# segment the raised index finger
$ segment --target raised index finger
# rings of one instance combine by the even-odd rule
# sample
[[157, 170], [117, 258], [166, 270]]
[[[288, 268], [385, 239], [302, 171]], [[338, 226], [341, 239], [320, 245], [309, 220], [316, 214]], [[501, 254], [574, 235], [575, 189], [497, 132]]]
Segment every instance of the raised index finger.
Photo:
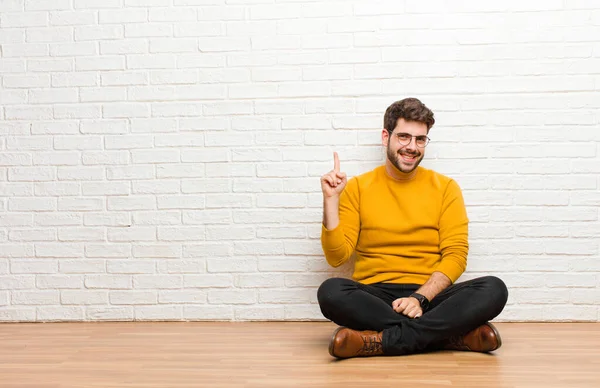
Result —
[[339, 158], [337, 152], [334, 152], [334, 170], [335, 172], [339, 172], [340, 170], [340, 163]]

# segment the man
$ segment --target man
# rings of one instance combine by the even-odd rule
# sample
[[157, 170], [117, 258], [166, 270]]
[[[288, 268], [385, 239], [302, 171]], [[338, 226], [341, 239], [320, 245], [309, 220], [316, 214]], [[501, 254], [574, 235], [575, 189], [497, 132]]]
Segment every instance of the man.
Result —
[[347, 181], [346, 173], [341, 172], [338, 155], [334, 152], [334, 169], [320, 178], [324, 200], [324, 210], [321, 240], [326, 259], [331, 266], [337, 267], [344, 263], [356, 252], [356, 260], [352, 279], [332, 278], [325, 281], [318, 290], [318, 299], [323, 315], [340, 326], [334, 333], [329, 346], [330, 355], [338, 358], [385, 355], [402, 355], [438, 349], [448, 349], [490, 352], [501, 346], [500, 334], [489, 321], [503, 311], [509, 293], [502, 280], [490, 276], [459, 283], [454, 283], [465, 270], [468, 251], [468, 220], [461, 191], [455, 180], [419, 166], [429, 140], [428, 133], [435, 122], [433, 112], [416, 98], [408, 98], [392, 104], [385, 112], [381, 143], [388, 150], [385, 165]]

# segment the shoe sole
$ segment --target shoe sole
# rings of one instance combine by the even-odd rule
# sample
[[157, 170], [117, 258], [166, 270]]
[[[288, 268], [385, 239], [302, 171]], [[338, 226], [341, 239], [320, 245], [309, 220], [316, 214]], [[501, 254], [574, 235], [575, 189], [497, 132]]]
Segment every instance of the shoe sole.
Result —
[[333, 357], [338, 358], [340, 358], [336, 356], [333, 351], [334, 351], [334, 344], [335, 344], [334, 340], [337, 334], [340, 330], [344, 329], [344, 327], [338, 327], [333, 333], [330, 341], [329, 348], [329, 354]]
[[493, 351], [496, 350], [502, 346], [502, 340], [499, 332], [495, 326], [491, 323], [489, 322], [485, 323], [491, 328], [495, 335], [497, 339], [497, 347], [489, 351]]

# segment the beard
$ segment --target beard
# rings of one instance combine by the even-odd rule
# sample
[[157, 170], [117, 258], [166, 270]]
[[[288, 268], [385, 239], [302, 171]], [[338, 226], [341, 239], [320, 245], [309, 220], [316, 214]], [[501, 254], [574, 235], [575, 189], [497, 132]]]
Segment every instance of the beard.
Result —
[[[387, 158], [397, 169], [403, 173], [411, 173], [418, 167], [424, 156], [425, 155], [417, 151], [410, 152], [402, 149], [396, 151], [392, 150], [388, 143], [387, 152]], [[411, 161], [404, 160], [403, 156], [415, 158]]]

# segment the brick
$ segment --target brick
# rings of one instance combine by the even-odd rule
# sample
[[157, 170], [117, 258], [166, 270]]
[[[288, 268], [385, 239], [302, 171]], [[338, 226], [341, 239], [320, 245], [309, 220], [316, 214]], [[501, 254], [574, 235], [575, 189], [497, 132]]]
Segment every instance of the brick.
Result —
[[134, 312], [132, 307], [90, 307], [86, 309], [86, 319], [96, 321], [132, 321], [134, 318]]
[[144, 22], [148, 21], [148, 10], [144, 9], [122, 9], [118, 10], [101, 10], [98, 12], [99, 24], [118, 24], [137, 23]]
[[17, 183], [9, 182], [7, 183], [0, 183], [0, 196], [8, 196], [6, 197], [15, 196], [30, 196], [34, 194], [34, 183]]
[[133, 275], [133, 282], [134, 288], [139, 289], [178, 289], [182, 287], [183, 283], [183, 279], [181, 275], [168, 275], [163, 274], [159, 275]]
[[7, 106], [4, 110], [6, 119], [11, 120], [45, 120], [53, 118], [53, 111], [52, 107], [46, 106], [27, 106], [13, 107]]
[[206, 303], [207, 299], [207, 295], [205, 291], [199, 290], [170, 290], [166, 291], [159, 291], [159, 303], [188, 304], [202, 304]]
[[8, 205], [8, 211], [18, 211], [22, 212], [31, 211], [55, 211], [57, 208], [57, 202], [56, 198], [46, 197], [40, 197], [33, 199], [29, 197], [20, 198], [15, 197], [9, 198]]
[[58, 239], [61, 241], [104, 241], [105, 237], [104, 228], [95, 227], [64, 227], [58, 229]]
[[56, 241], [56, 233], [54, 230], [42, 229], [13, 229], [8, 232], [8, 239], [12, 241]]
[[161, 259], [170, 258], [181, 258], [181, 246], [174, 244], [167, 243], [169, 244], [145, 244], [141, 245], [137, 244], [133, 246], [133, 257], [148, 258], [157, 258]]
[[155, 175], [153, 166], [120, 166], [118, 167], [106, 167], [106, 175], [109, 180], [120, 180], [143, 179], [153, 179]]
[[151, 261], [120, 260], [111, 260], [107, 262], [107, 273], [126, 274], [155, 273], [155, 263]]
[[134, 182], [132, 192], [135, 194], [166, 194], [170, 193], [175, 194], [179, 194], [180, 190], [180, 182], [175, 180], [171, 181], [164, 180], [162, 181], [148, 181]]
[[160, 104], [152, 104], [152, 116], [157, 117], [161, 117], [200, 116], [202, 111], [202, 105], [198, 103], [162, 103]]
[[66, 305], [103, 305], [108, 304], [108, 292], [104, 291], [82, 290], [62, 290], [60, 294], [60, 300], [61, 304]]
[[27, 104], [27, 90], [14, 89], [12, 90], [6, 90], [0, 98], [0, 102], [4, 105], [8, 105]]
[[156, 291], [148, 291], [130, 290], [125, 291], [111, 291], [109, 295], [110, 303], [114, 305], [122, 305], [157, 304], [157, 295]]
[[203, 226], [198, 227], [196, 226], [186, 226], [170, 227], [162, 226], [158, 228], [158, 240], [163, 241], [185, 241], [204, 240], [205, 230]]
[[36, 278], [36, 287], [40, 289], [79, 289], [83, 287], [84, 283], [83, 276], [73, 275], [37, 275]]
[[[203, 177], [205, 174], [205, 168], [203, 164], [198, 164], [188, 163], [184, 165], [180, 164], [174, 165], [159, 165], [156, 170], [157, 174], [157, 178], [186, 178]], [[186, 181], [182, 181], [182, 193], [188, 193], [185, 189], [186, 185]]]
[[68, 42], [73, 41], [73, 30], [69, 27], [52, 27], [48, 28], [27, 28], [27, 42], [32, 43], [39, 43], [62, 42]]
[[167, 37], [173, 35], [173, 26], [168, 23], [160, 23], [152, 22], [154, 23], [133, 24], [129, 24], [125, 25], [125, 38], [138, 38], [145, 37], [143, 38], [156, 37]]
[[143, 117], [150, 117], [150, 108], [148, 105], [141, 103], [116, 103], [114, 104], [103, 104], [102, 109], [102, 117], [107, 118], [120, 118]]
[[92, 41], [103, 40], [118, 39], [123, 38], [124, 34], [124, 30], [122, 26], [75, 26], [74, 29], [74, 33], [75, 41]]
[[147, 72], [135, 71], [118, 71], [116, 72], [109, 72], [101, 74], [101, 81], [102, 85], [111, 86], [144, 85], [148, 83], [149, 78]]
[[312, 304], [310, 305], [301, 305], [285, 306], [285, 312], [284, 319], [288, 320], [301, 321], [306, 321], [308, 320], [313, 321], [326, 320], [323, 316], [318, 304]]
[[91, 289], [128, 289], [132, 288], [132, 277], [127, 275], [86, 275], [85, 280], [85, 287]]
[[120, 56], [101, 56], [103, 57], [85, 58], [76, 58], [75, 65], [75, 69], [78, 71], [86, 71], [109, 70], [125, 70], [125, 59]]
[[221, 305], [208, 305], [204, 306], [184, 306], [184, 319], [203, 321], [226, 320], [232, 320], [234, 316], [233, 306]]
[[77, 260], [59, 260], [59, 272], [66, 274], [76, 274], [99, 273], [104, 273], [106, 270], [106, 265], [104, 260], [75, 259]]
[[262, 272], [306, 272], [308, 269], [307, 260], [299, 258], [295, 258], [290, 261], [288, 257], [282, 255], [280, 256], [267, 256], [258, 258], [258, 270]]
[[17, 75], [5, 75], [3, 78], [3, 85], [8, 88], [41, 88], [50, 86], [50, 75], [31, 75], [27, 76]]
[[47, 25], [48, 21], [48, 17], [46, 12], [7, 12], [0, 15], [0, 27], [5, 28], [33, 27], [43, 26]]
[[256, 258], [248, 257], [237, 257], [233, 258], [211, 258], [207, 259], [207, 271], [210, 273], [225, 273], [248, 272], [255, 272], [257, 269], [257, 265]]
[[[59, 11], [55, 12], [50, 12], [49, 17], [49, 25], [64, 26], [87, 25], [96, 23], [96, 16], [94, 12], [88, 11]], [[76, 6], [78, 0], [75, 0]]]
[[102, 180], [104, 177], [104, 173], [103, 168], [99, 167], [89, 166], [72, 167], [68, 166], [60, 166], [58, 169], [58, 173], [57, 175], [59, 180]]
[[78, 124], [70, 121], [58, 121], [53, 122], [40, 122], [32, 123], [31, 130], [32, 134], [36, 134], [40, 135], [44, 134], [53, 135], [68, 134], [73, 135], [79, 133]]
[[192, 195], [180, 195], [178, 196], [170, 195], [168, 196], [159, 196], [157, 199], [158, 209], [203, 209], [205, 206], [205, 200], [204, 196]]
[[100, 42], [100, 54], [104, 55], [125, 54], [144, 54], [149, 52], [149, 44], [147, 40], [139, 39], [122, 39], [124, 40], [112, 41], [104, 41]]
[[83, 320], [84, 315], [84, 311], [82, 307], [57, 307], [59, 306], [54, 307], [45, 306], [47, 307], [39, 307], [36, 309], [37, 313], [37, 320], [42, 322], [47, 321], [79, 321]]
[[156, 231], [154, 227], [144, 227], [138, 226], [140, 227], [116, 228], [108, 230], [108, 241], [115, 242], [126, 242], [149, 241], [156, 241]]
[[152, 321], [158, 320], [177, 321], [182, 320], [183, 312], [183, 307], [179, 306], [135, 306], [135, 319], [141, 321], [145, 320]]
[[[124, 134], [128, 132], [128, 123], [124, 120], [82, 120], [80, 124], [80, 132], [86, 134]], [[88, 90], [81, 89], [80, 91], [82, 98], [91, 101], [100, 101], [109, 100], [111, 95], [110, 89], [106, 95], [104, 91]]]
[[269, 321], [276, 320], [278, 321], [283, 320], [284, 314], [284, 306], [272, 306], [266, 305], [264, 306], [236, 306], [235, 310], [235, 314], [236, 320], [249, 321]]
[[60, 73], [52, 74], [52, 87], [71, 87], [92, 86], [96, 86], [98, 83], [98, 78], [96, 74], [92, 73], [87, 73]]
[[9, 322], [33, 322], [36, 318], [36, 312], [34, 308], [25, 308], [19, 307], [21, 308], [6, 308], [0, 309], [0, 321]]
[[215, 210], [187, 210], [183, 212], [183, 224], [201, 225], [218, 224], [228, 224], [232, 222], [231, 213], [229, 210], [223, 209], [217, 209]]
[[247, 51], [251, 48], [250, 38], [246, 37], [199, 37], [199, 50], [202, 52], [224, 52]]
[[88, 104], [80, 104], [74, 105], [54, 105], [54, 117], [60, 119], [77, 119], [98, 118], [102, 117], [102, 108], [100, 105]]
[[81, 214], [71, 213], [39, 213], [35, 215], [35, 220], [34, 224], [41, 226], [57, 226], [76, 225], [80, 225], [82, 222], [82, 218]]
[[135, 87], [129, 88], [129, 99], [133, 101], [149, 101], [172, 100], [176, 99], [175, 92], [175, 88], [168, 86], [141, 86], [139, 87]]
[[131, 245], [124, 243], [104, 243], [102, 244], [86, 244], [85, 249], [85, 256], [91, 258], [125, 258], [131, 256]]
[[16, 152], [12, 153], [5, 153], [0, 156], [0, 164], [7, 166], [26, 166], [32, 164], [32, 156], [27, 153], [21, 153]]
[[116, 212], [111, 212], [109, 213], [88, 213], [84, 214], [83, 218], [84, 220], [83, 224], [89, 226], [131, 226], [131, 217], [129, 213], [124, 212], [120, 213]]
[[232, 304], [255, 304], [257, 300], [257, 292], [254, 290], [243, 289], [245, 290], [208, 290], [208, 302], [211, 304], [219, 304], [223, 303]]
[[6, 138], [6, 149], [13, 149], [21, 151], [26, 150], [48, 150], [52, 148], [52, 141], [50, 137], [46, 136], [30, 136], [26, 137], [16, 136], [10, 136]]
[[[10, 272], [13, 274], [33, 274], [56, 273], [58, 268], [57, 262], [52, 260], [26, 260], [12, 259], [10, 262]], [[23, 240], [26, 241], [33, 241], [31, 240]]]
[[163, 273], [178, 274], [200, 274], [206, 272], [206, 264], [205, 259], [198, 259], [188, 260], [180, 259], [178, 260], [173, 260], [163, 261], [159, 263], [159, 272]]
[[[105, 145], [107, 149], [127, 149], [148, 148], [152, 148], [153, 140], [152, 136], [144, 135], [120, 135], [116, 136], [105, 136]], [[151, 170], [153, 171], [152, 166], [140, 166], [138, 170], [148, 172]], [[131, 171], [136, 171], [132, 169]]]

